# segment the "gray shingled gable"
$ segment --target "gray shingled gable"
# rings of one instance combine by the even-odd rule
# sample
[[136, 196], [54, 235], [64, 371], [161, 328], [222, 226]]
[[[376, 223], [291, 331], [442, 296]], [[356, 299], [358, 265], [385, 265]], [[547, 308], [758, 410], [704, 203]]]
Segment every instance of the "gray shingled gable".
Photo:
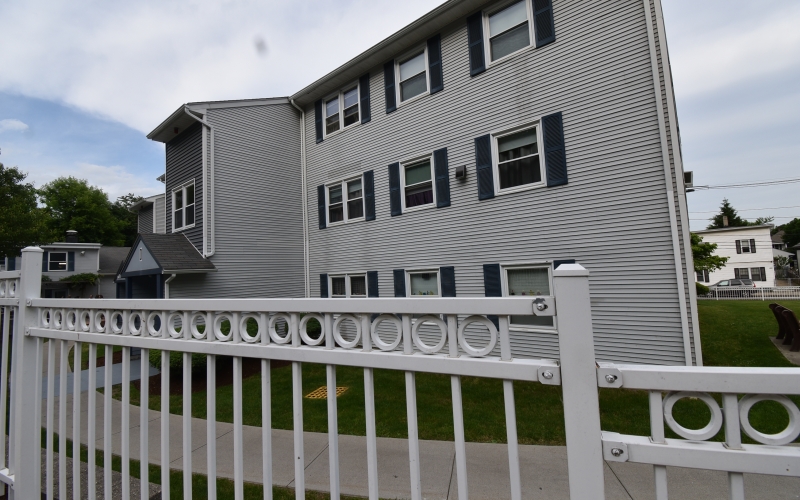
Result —
[[[135, 249], [139, 240], [143, 241], [148, 250], [164, 272], [187, 271], [215, 271], [216, 267], [208, 260], [203, 257], [183, 234], [179, 233], [158, 234], [154, 233], [145, 233], [138, 236], [137, 240], [131, 248]], [[130, 253], [120, 270], [124, 270], [131, 257]]]
[[113, 274], [120, 269], [121, 264], [126, 261], [127, 257], [130, 252], [130, 247], [110, 247], [102, 246], [99, 251], [99, 274]]

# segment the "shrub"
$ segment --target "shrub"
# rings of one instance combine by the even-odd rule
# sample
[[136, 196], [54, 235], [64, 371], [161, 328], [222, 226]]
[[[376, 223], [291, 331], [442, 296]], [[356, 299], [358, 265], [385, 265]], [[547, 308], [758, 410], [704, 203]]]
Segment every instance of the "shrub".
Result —
[[696, 282], [696, 287], [697, 295], [699, 296], [703, 296], [709, 294], [710, 290], [710, 288], [698, 282]]

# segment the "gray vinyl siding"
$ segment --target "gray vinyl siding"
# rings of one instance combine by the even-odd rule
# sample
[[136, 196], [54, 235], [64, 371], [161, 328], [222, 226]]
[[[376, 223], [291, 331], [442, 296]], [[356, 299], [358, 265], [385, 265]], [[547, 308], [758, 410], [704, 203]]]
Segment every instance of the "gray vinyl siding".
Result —
[[[455, 266], [457, 296], [484, 296], [482, 264], [532, 262], [573, 259], [589, 269], [596, 353], [599, 360], [679, 365], [686, 363], [677, 289], [687, 283], [676, 274], [657, 112], [644, 8], [642, 1], [608, 2], [553, 1], [557, 41], [540, 49], [526, 51], [493, 66], [477, 77], [470, 78], [465, 22], [456, 23], [441, 32], [445, 91], [402, 105], [390, 115], [385, 114], [382, 66], [371, 69], [372, 120], [314, 144], [313, 104], [306, 107], [306, 125], [308, 174], [311, 296], [319, 296], [319, 273], [378, 271], [381, 297], [393, 296], [392, 270]], [[473, 139], [561, 111], [563, 115], [569, 185], [553, 188], [540, 188], [478, 201]], [[390, 218], [388, 164], [445, 147], [449, 148], [451, 207], [431, 208]], [[375, 199], [377, 220], [317, 229], [316, 186], [367, 170], [375, 170]], [[554, 333], [516, 333], [511, 334], [515, 355], [558, 357], [558, 339]], [[467, 165], [466, 181], [454, 180], [453, 169]]]
[[219, 271], [202, 275], [185, 275], [177, 277], [170, 285], [170, 297], [304, 297], [303, 222], [301, 197], [300, 124], [299, 113], [287, 103], [262, 106], [209, 109], [206, 118], [215, 129], [215, 200], [216, 253], [210, 259]]
[[[77, 249], [48, 249], [44, 251], [49, 252], [74, 252], [74, 271], [48, 271], [42, 274], [49, 276], [54, 281], [59, 281], [61, 278], [77, 274], [86, 273], [98, 273], [98, 249], [93, 249], [79, 248]], [[18, 267], [21, 263], [21, 257], [17, 259]], [[82, 250], [86, 252], [81, 256]]]
[[165, 197], [158, 197], [154, 202], [153, 209], [155, 213], [154, 221], [155, 225], [154, 231], [155, 233], [164, 234], [166, 233], [166, 212]]
[[195, 226], [182, 231], [198, 250], [202, 252], [203, 210], [202, 141], [202, 126], [197, 122], [166, 145], [166, 230], [172, 232], [172, 191], [191, 179], [195, 179]]
[[138, 233], [153, 233], [153, 212], [154, 214], [153, 206], [139, 211], [138, 218]]
[[114, 280], [116, 276], [111, 275], [107, 276], [101, 276], [98, 286], [98, 294], [103, 295], [104, 298], [116, 298], [116, 284]]

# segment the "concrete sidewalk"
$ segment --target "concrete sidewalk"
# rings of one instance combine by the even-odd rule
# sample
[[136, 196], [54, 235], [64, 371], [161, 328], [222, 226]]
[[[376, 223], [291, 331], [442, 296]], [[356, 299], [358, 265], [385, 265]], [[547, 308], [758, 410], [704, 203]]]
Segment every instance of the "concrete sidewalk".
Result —
[[[566, 447], [521, 445], [519, 451], [524, 498], [551, 499], [569, 499]], [[510, 498], [507, 447], [503, 444], [467, 443], [469, 494], [472, 499], [495, 499]], [[453, 442], [422, 440], [420, 446], [423, 497], [427, 499], [457, 499]], [[385, 498], [410, 498], [408, 455], [408, 445], [405, 439], [378, 438], [378, 468], [380, 497]], [[606, 499], [655, 499], [652, 466], [623, 463], [605, 463]], [[677, 468], [669, 468], [670, 499], [728, 499], [726, 473]], [[367, 496], [366, 437], [341, 435], [339, 439], [340, 479], [342, 494]], [[323, 433], [304, 432], [304, 440], [306, 489], [326, 492], [329, 488], [328, 435]], [[745, 487], [748, 500], [767, 500], [800, 499], [800, 478], [792, 477], [745, 475]], [[275, 485], [294, 487], [293, 431], [273, 430], [273, 476]], [[261, 427], [243, 426], [244, 461], [244, 481], [256, 483], [262, 482]], [[216, 423], [217, 471], [219, 477], [233, 478], [233, 424]], [[194, 472], [206, 474], [206, 420], [192, 419], [192, 468]], [[182, 468], [182, 417], [170, 414], [170, 467]], [[148, 411], [149, 432], [149, 463], [160, 464], [160, 412]], [[130, 458], [139, 459], [140, 407], [130, 406]], [[121, 402], [114, 400], [112, 404], [112, 451], [119, 455], [121, 448]], [[103, 450], [103, 396], [98, 393], [96, 415], [97, 448]], [[81, 443], [87, 443], [87, 394], [81, 396]], [[68, 436], [72, 434], [72, 396], [67, 396]]]

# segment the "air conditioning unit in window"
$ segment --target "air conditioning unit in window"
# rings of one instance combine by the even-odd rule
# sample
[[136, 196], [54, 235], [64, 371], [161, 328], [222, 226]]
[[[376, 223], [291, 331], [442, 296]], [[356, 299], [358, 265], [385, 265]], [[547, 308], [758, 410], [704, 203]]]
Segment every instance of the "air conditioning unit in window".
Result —
[[688, 192], [692, 192], [694, 191], [693, 184], [693, 172], [691, 171], [685, 171], [684, 174], [684, 179], [685, 191]]

